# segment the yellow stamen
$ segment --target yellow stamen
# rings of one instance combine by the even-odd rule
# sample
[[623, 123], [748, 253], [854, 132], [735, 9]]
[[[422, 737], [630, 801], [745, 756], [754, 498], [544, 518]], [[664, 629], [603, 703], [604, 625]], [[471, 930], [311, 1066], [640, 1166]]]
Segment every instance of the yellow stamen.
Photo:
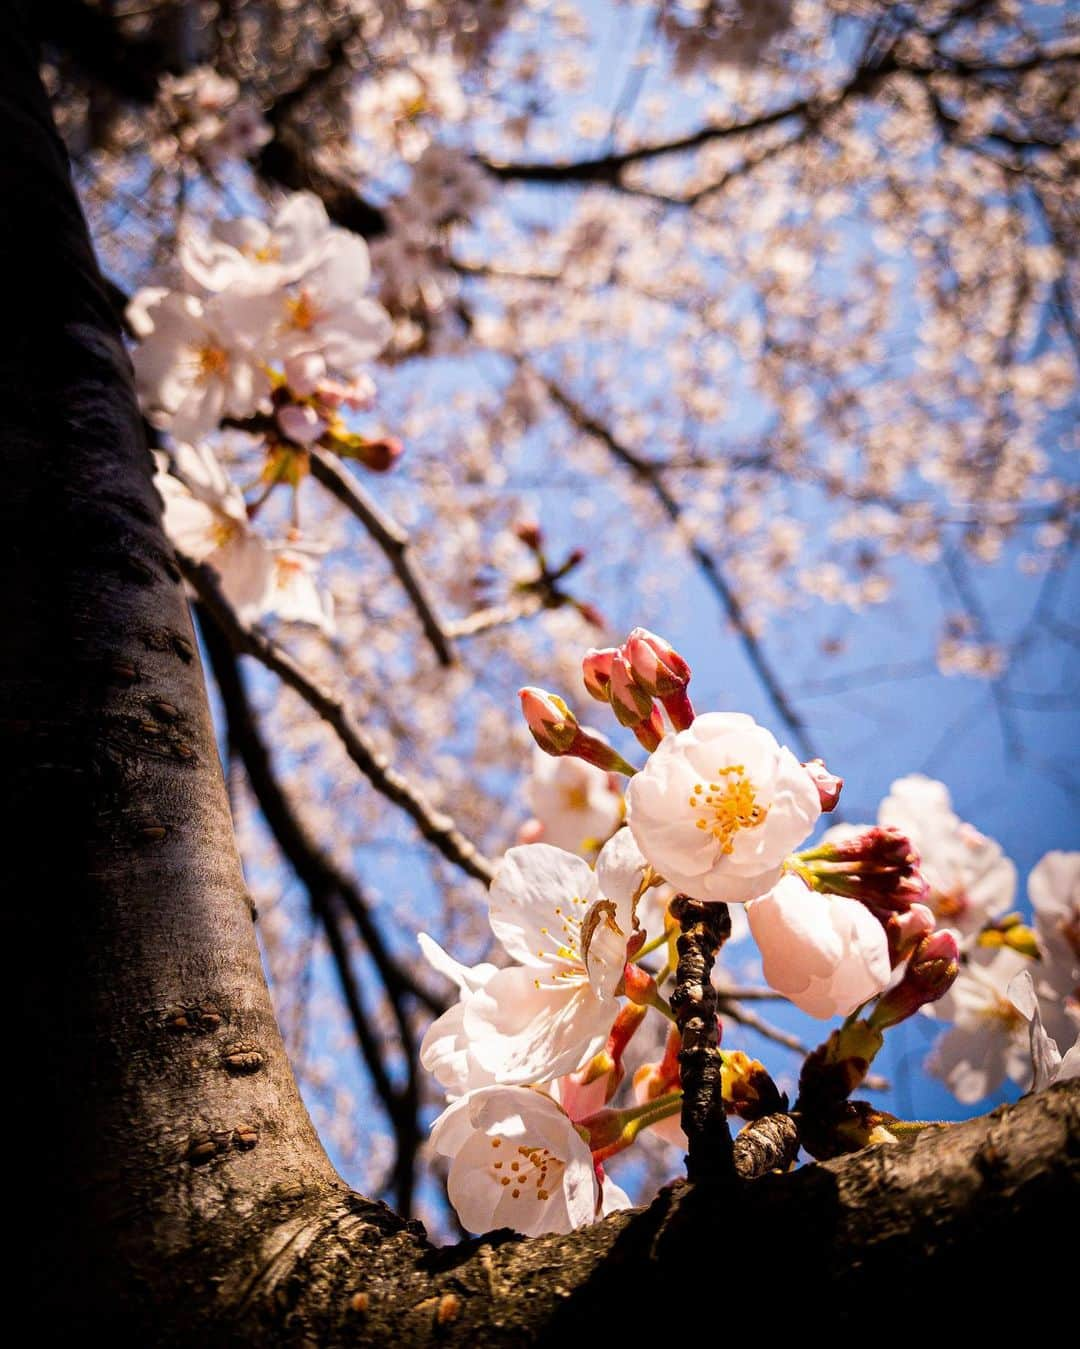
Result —
[[[722, 782], [710, 782], [708, 795], [704, 796], [703, 804], [712, 813], [698, 818], [695, 822], [697, 828], [710, 833], [718, 843], [722, 854], [727, 855], [733, 851], [736, 836], [740, 830], [760, 826], [767, 817], [769, 807], [758, 804], [753, 783], [745, 775], [745, 768], [741, 764], [718, 768], [717, 773]], [[691, 797], [691, 803], [696, 809], [697, 801]]]

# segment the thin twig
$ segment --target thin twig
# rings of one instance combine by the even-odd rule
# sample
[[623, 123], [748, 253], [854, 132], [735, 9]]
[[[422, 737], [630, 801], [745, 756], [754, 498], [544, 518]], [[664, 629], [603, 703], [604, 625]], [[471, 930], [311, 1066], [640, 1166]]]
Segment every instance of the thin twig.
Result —
[[[763, 1037], [805, 1056], [811, 1052], [809, 1047], [796, 1036], [777, 1027], [737, 1001], [728, 990], [721, 988], [717, 990], [718, 1008], [720, 1015], [756, 1032]], [[890, 1090], [890, 1082], [884, 1076], [869, 1074], [863, 1083], [868, 1090], [885, 1091]]]
[[455, 640], [469, 638], [499, 627], [507, 626], [538, 613], [545, 607], [540, 599], [533, 597], [526, 600], [518, 600], [482, 608], [459, 620], [452, 621], [445, 626], [448, 636]]
[[494, 866], [458, 828], [450, 816], [436, 809], [417, 788], [389, 764], [340, 698], [313, 679], [288, 652], [266, 634], [241, 622], [222, 592], [216, 571], [207, 565], [176, 554], [182, 572], [237, 651], [254, 657], [293, 690], [336, 732], [349, 757], [379, 793], [403, 810], [415, 823], [421, 834], [449, 861], [487, 885], [494, 876]]
[[369, 497], [361, 485], [336, 456], [313, 445], [310, 449], [311, 475], [318, 481], [362, 523], [385, 555], [415, 608], [426, 636], [442, 665], [449, 666], [455, 661], [447, 628], [437, 616], [427, 582], [411, 555], [409, 535]]
[[[817, 757], [805, 725], [765, 652], [734, 589], [714, 556], [697, 541], [690, 538], [688, 548], [706, 582], [717, 596], [771, 704], [806, 759]], [[578, 428], [605, 446], [613, 456], [650, 490], [673, 524], [682, 527], [683, 508], [666, 484], [655, 461], [645, 459], [616, 438], [610, 429], [590, 414], [556, 382], [538, 375], [552, 400]]]

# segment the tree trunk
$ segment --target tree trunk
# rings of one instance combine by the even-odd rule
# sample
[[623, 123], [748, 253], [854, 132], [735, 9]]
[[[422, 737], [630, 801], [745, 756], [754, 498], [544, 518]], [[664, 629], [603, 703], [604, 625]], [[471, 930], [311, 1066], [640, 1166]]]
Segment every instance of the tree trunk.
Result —
[[[731, 1335], [901, 1321], [922, 1336], [1041, 1318], [1057, 1278], [1062, 1299], [1080, 1162], [1077, 1090], [1060, 1087], [990, 1116], [895, 1146], [722, 1190], [683, 1186], [664, 1191], [650, 1208], [566, 1237], [522, 1240], [503, 1234], [441, 1251], [384, 1207], [349, 1192], [331, 1168], [299, 1098], [272, 1013], [232, 833], [197, 650], [182, 589], [162, 528], [126, 357], [37, 77], [25, 2], [5, 7], [2, 23], [0, 227], [11, 284], [25, 277], [25, 300], [9, 309], [0, 381], [4, 444], [3, 557], [9, 616], [0, 670], [5, 745], [4, 812], [14, 873], [6, 892], [17, 1015], [9, 1075], [15, 1128], [9, 1156], [22, 1206], [8, 1234], [18, 1245], [20, 1307], [37, 1309], [44, 1343], [89, 1335], [123, 1345], [573, 1344], [588, 1325]], [[934, 1319], [946, 1292], [959, 1305], [953, 1320]]]

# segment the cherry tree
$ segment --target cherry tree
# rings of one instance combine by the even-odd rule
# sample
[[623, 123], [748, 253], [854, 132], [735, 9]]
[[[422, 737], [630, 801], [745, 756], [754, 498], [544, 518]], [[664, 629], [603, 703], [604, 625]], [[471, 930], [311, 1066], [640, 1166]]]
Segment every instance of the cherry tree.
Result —
[[[35, 1285], [65, 1325], [127, 1338], [523, 1342], [597, 1319], [631, 1278], [645, 1322], [712, 1326], [706, 1262], [727, 1221], [760, 1257], [732, 1256], [731, 1289], [769, 1289], [773, 1261], [803, 1290], [864, 1318], [924, 1265], [937, 1279], [971, 1278], [1018, 1221], [1049, 1226], [1064, 1214], [1074, 1133], [1075, 855], [1052, 853], [1032, 875], [1033, 928], [1010, 913], [1016, 871], [923, 777], [897, 782], [873, 826], [841, 826], [803, 847], [841, 783], [818, 759], [769, 625], [791, 621], [810, 597], [860, 610], [885, 601], [898, 558], [940, 573], [956, 606], [932, 639], [941, 668], [989, 678], [1003, 746], [1022, 752], [1008, 671], [1054, 622], [1059, 579], [1071, 548], [1071, 492], [1047, 448], [1073, 387], [1068, 276], [1076, 45], [1067, 19], [991, 7], [666, 6], [629, 11], [642, 27], [612, 114], [585, 105], [590, 27], [572, 7], [48, 5], [41, 15], [49, 92], [110, 281], [102, 279], [37, 85], [31, 24], [10, 16], [7, 252], [35, 278], [23, 332], [3, 365], [9, 407], [10, 815], [16, 856], [20, 1007], [28, 1027], [16, 1096], [47, 1172], [28, 1207]], [[688, 664], [644, 629], [586, 656], [583, 686], [614, 714], [605, 734], [579, 724], [567, 705], [586, 648], [610, 639], [596, 604], [607, 573], [663, 604], [681, 569], [696, 568], [756, 679], [788, 750], [749, 717], [690, 706]], [[906, 1123], [850, 1099], [884, 1034], [926, 1005], [954, 1024], [935, 1049], [936, 1068], [961, 1100], [981, 1100], [996, 1072], [1040, 1089], [1002, 1118], [945, 1131]], [[804, 1063], [794, 1116], [764, 1066], [717, 1043], [719, 1019], [783, 1039], [732, 985], [709, 980], [715, 955], [743, 902], [772, 990], [816, 1018], [847, 1018]], [[305, 1018], [294, 984], [319, 933], [393, 1145], [357, 1127], [303, 1042]], [[424, 1112], [446, 1090], [429, 1151], [444, 1161], [450, 1197], [467, 1229], [513, 1228], [533, 1238], [435, 1253], [407, 1220]], [[693, 1186], [664, 1191], [646, 1213], [598, 1221], [629, 1203], [602, 1163], [643, 1133], [681, 1122]], [[1002, 555], [1035, 575], [1032, 617], [1011, 650], [994, 642], [970, 569]], [[373, 902], [357, 870], [376, 876], [380, 846], [421, 838], [439, 905]], [[569, 524], [597, 474], [621, 474], [608, 510], [633, 522], [587, 581]], [[332, 1143], [359, 1156], [365, 1192], [386, 1190], [403, 1217], [349, 1191], [330, 1167], [295, 1088], [281, 1026]], [[678, 1028], [634, 1076], [635, 1105], [614, 1108], [623, 1054], [647, 1011]], [[248, 866], [242, 878], [185, 588], [223, 709], [233, 813]], [[475, 882], [488, 883], [492, 933], [514, 965], [459, 964], [452, 951], [487, 955]], [[547, 107], [607, 147], [570, 157], [552, 143]], [[525, 1137], [527, 1183], [504, 1186], [490, 1154]], [[529, 763], [526, 726], [538, 743], [526, 803], [504, 808], [508, 778]], [[256, 908], [279, 997], [272, 1011], [251, 923]], [[810, 530], [792, 502], [799, 493], [838, 504]], [[417, 929], [430, 965], [459, 988], [455, 1005], [413, 957]], [[823, 1163], [786, 1175], [798, 1143]], [[285, 863], [302, 902], [278, 900]]]

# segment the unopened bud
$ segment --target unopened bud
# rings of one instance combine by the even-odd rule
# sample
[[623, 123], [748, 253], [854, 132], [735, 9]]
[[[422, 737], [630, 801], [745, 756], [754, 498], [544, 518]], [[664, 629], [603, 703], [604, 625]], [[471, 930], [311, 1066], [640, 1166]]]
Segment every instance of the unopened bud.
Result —
[[907, 911], [890, 914], [885, 925], [888, 940], [891, 964], [893, 969], [906, 960], [924, 938], [936, 929], [936, 919], [932, 910], [920, 903], [913, 903]]
[[610, 704], [620, 724], [632, 728], [649, 719], [653, 713], [654, 705], [652, 697], [636, 683], [631, 667], [622, 652], [616, 652], [612, 658], [610, 679], [607, 692]]
[[580, 758], [607, 773], [631, 776], [637, 771], [597, 732], [581, 727], [565, 702], [557, 696], [538, 688], [526, 687], [519, 691], [523, 713], [535, 741], [544, 752], [556, 757], [567, 755]]
[[587, 651], [583, 659], [582, 666], [583, 679], [587, 692], [596, 700], [607, 703], [613, 657], [618, 654], [618, 650], [614, 648], [597, 649], [593, 648]]
[[657, 749], [666, 732], [662, 714], [658, 705], [654, 706], [648, 719], [633, 727], [633, 733], [640, 744], [650, 753]]
[[927, 883], [918, 869], [919, 856], [907, 838], [897, 830], [875, 827], [838, 842], [827, 841], [796, 855], [800, 872], [812, 887], [820, 892], [840, 895], [859, 900], [885, 925], [892, 913], [903, 912], [924, 900], [928, 892]]
[[402, 442], [396, 437], [388, 436], [376, 439], [364, 440], [357, 450], [357, 456], [371, 471], [384, 472], [391, 468], [403, 452]]
[[838, 804], [844, 783], [844, 779], [829, 772], [822, 759], [818, 758], [806, 762], [804, 766], [814, 782], [818, 790], [822, 812], [831, 812]]
[[642, 628], [634, 628], [622, 649], [637, 685], [651, 696], [661, 698], [683, 691], [690, 680], [690, 667], [667, 642]]
[[740, 1051], [721, 1051], [721, 1080], [723, 1100], [727, 1111], [746, 1120], [753, 1120], [769, 1114], [786, 1110], [787, 1102], [762, 1064]]
[[569, 753], [579, 730], [576, 718], [562, 699], [539, 688], [525, 687], [519, 691], [522, 709], [530, 731], [539, 747], [550, 755], [561, 756]]
[[623, 647], [634, 666], [637, 675], [639, 665], [642, 674], [648, 678], [652, 669], [651, 683], [657, 688], [656, 696], [663, 696], [680, 688], [685, 688], [691, 679], [691, 667], [666, 640], [641, 627], [635, 627]]
[[533, 521], [522, 521], [515, 525], [513, 531], [517, 538], [527, 547], [536, 553], [542, 547], [543, 535], [539, 524]]
[[901, 980], [881, 996], [869, 1019], [870, 1024], [878, 1030], [884, 1030], [908, 1018], [925, 1005], [943, 996], [952, 985], [959, 971], [959, 950], [954, 934], [946, 929], [930, 933], [921, 941], [910, 958]]

